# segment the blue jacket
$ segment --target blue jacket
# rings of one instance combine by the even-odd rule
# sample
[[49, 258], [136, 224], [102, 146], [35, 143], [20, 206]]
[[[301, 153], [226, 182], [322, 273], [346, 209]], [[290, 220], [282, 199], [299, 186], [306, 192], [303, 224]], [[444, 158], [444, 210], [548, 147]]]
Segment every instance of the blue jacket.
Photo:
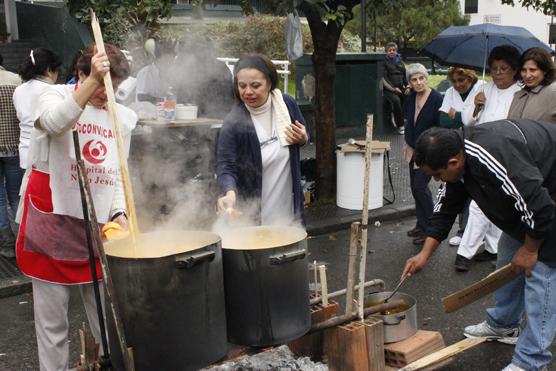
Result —
[[416, 141], [420, 134], [431, 127], [440, 125], [440, 115], [439, 108], [441, 107], [443, 99], [440, 93], [433, 89], [432, 88], [430, 95], [422, 108], [416, 121], [414, 121], [415, 111], [416, 93], [412, 92], [405, 101], [403, 108], [404, 117], [406, 120], [405, 129], [405, 141], [410, 147], [415, 148]]
[[[260, 205], [262, 189], [262, 164], [260, 144], [249, 112], [243, 103], [237, 102], [226, 117], [219, 135], [217, 149], [217, 165], [216, 169], [218, 189], [221, 195], [230, 190], [235, 190], [240, 201], [245, 200], [259, 202], [258, 210], [260, 215]], [[289, 145], [293, 191], [294, 212], [296, 219], [304, 223], [304, 202], [301, 184], [300, 157], [299, 145]], [[284, 100], [287, 106], [292, 122], [297, 120], [305, 126], [305, 121], [297, 104], [292, 97], [284, 95]]]

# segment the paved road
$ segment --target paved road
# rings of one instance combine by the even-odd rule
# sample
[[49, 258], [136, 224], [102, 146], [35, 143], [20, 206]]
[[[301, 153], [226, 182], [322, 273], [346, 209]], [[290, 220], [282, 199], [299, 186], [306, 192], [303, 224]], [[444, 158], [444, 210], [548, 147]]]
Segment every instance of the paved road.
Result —
[[[453, 264], [456, 249], [443, 245], [438, 251], [425, 271], [410, 278], [404, 285], [402, 291], [413, 295], [417, 301], [419, 328], [440, 331], [447, 345], [462, 340], [462, 331], [465, 325], [477, 323], [483, 320], [484, 308], [493, 303], [490, 298], [483, 299], [452, 314], [443, 314], [440, 300], [443, 296], [472, 283], [486, 275], [492, 270], [490, 263], [476, 263], [469, 273], [458, 273], [454, 271]], [[38, 370], [32, 308], [32, 298], [30, 293], [0, 300], [0, 370]], [[398, 281], [404, 261], [419, 250], [404, 233], [414, 225], [414, 219], [407, 219], [398, 223], [386, 223], [379, 227], [371, 227], [369, 236], [367, 278], [380, 278], [385, 280], [387, 289], [393, 288]], [[331, 291], [345, 287], [349, 231], [342, 231], [337, 233], [311, 237], [309, 240], [310, 258], [328, 263], [329, 287]], [[512, 346], [496, 343], [483, 344], [460, 355], [453, 363], [441, 370], [476, 371], [500, 370], [511, 360]], [[72, 359], [77, 359], [78, 353], [77, 328], [85, 319], [78, 295], [74, 295], [70, 303], [71, 342], [70, 346]]]

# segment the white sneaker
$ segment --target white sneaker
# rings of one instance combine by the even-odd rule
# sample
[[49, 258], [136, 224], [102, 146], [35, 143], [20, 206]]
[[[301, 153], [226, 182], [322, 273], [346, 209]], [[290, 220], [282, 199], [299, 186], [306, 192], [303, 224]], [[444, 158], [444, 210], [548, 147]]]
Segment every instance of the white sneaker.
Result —
[[526, 371], [526, 370], [512, 363], [511, 363], [505, 367], [502, 371]]
[[456, 235], [457, 236], [453, 236], [455, 237], [450, 238], [449, 243], [450, 246], [459, 246], [459, 243], [460, 245], [462, 239], [461, 237]]
[[495, 340], [502, 343], [509, 344], [516, 344], [521, 330], [519, 327], [515, 328], [494, 328], [489, 325], [486, 321], [484, 321], [476, 325], [468, 326], [464, 329], [464, 336], [471, 338], [480, 337], [484, 337], [488, 340]]

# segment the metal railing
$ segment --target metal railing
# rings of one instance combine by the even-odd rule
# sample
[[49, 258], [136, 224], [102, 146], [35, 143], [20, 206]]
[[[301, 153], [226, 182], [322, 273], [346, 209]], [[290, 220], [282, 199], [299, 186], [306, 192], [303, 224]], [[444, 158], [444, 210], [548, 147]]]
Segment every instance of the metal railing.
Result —
[[[291, 73], [289, 69], [290, 62], [286, 60], [272, 60], [272, 62], [277, 68], [277, 73], [283, 78], [284, 84], [284, 89], [283, 93], [288, 94], [288, 80]], [[217, 59], [225, 63], [233, 74], [233, 70], [235, 63], [240, 59], [236, 58], [233, 58], [219, 57]]]

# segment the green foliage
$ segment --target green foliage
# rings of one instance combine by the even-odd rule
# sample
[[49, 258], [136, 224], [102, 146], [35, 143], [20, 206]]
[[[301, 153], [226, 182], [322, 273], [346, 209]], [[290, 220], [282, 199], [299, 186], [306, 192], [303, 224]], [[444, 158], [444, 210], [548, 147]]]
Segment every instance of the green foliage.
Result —
[[74, 16], [83, 23], [90, 24], [90, 9], [94, 10], [103, 31], [103, 35], [106, 41], [117, 45], [121, 45], [129, 41], [129, 35], [134, 35], [135, 38], [153, 37], [156, 34], [160, 26], [160, 18], [169, 18], [171, 14], [171, 5], [169, 1], [163, 0], [66, 0], [69, 11]]
[[[401, 0], [394, 3], [386, 4], [379, 9], [369, 7], [367, 33], [369, 39], [373, 38], [373, 28], [376, 27], [377, 33], [377, 45], [383, 45], [387, 42], [394, 41], [403, 48], [410, 47], [420, 49], [445, 28], [454, 25], [467, 25], [469, 20], [461, 16], [458, 0]], [[353, 33], [359, 33], [360, 24], [359, 7], [354, 10], [355, 19], [345, 26]]]
[[552, 15], [556, 14], [556, 2], [552, 0], [545, 1], [541, 0], [501, 0], [502, 4], [506, 4], [510, 5], [515, 6], [516, 3], [521, 5], [527, 8], [527, 9], [532, 8], [532, 9], [541, 11], [547, 15]]
[[[213, 41], [218, 56], [239, 57], [244, 54], [256, 52], [267, 55], [273, 59], [287, 60], [285, 44], [285, 17], [261, 16], [246, 17], [243, 22], [221, 22], [203, 25], [165, 25], [160, 29], [161, 38], [175, 40], [187, 44], [198, 44], [207, 38]], [[354, 51], [358, 50], [360, 42], [357, 36], [347, 34], [342, 36], [339, 45], [339, 51]], [[307, 25], [302, 25], [304, 52], [309, 53], [313, 51], [312, 41], [310, 31]]]

